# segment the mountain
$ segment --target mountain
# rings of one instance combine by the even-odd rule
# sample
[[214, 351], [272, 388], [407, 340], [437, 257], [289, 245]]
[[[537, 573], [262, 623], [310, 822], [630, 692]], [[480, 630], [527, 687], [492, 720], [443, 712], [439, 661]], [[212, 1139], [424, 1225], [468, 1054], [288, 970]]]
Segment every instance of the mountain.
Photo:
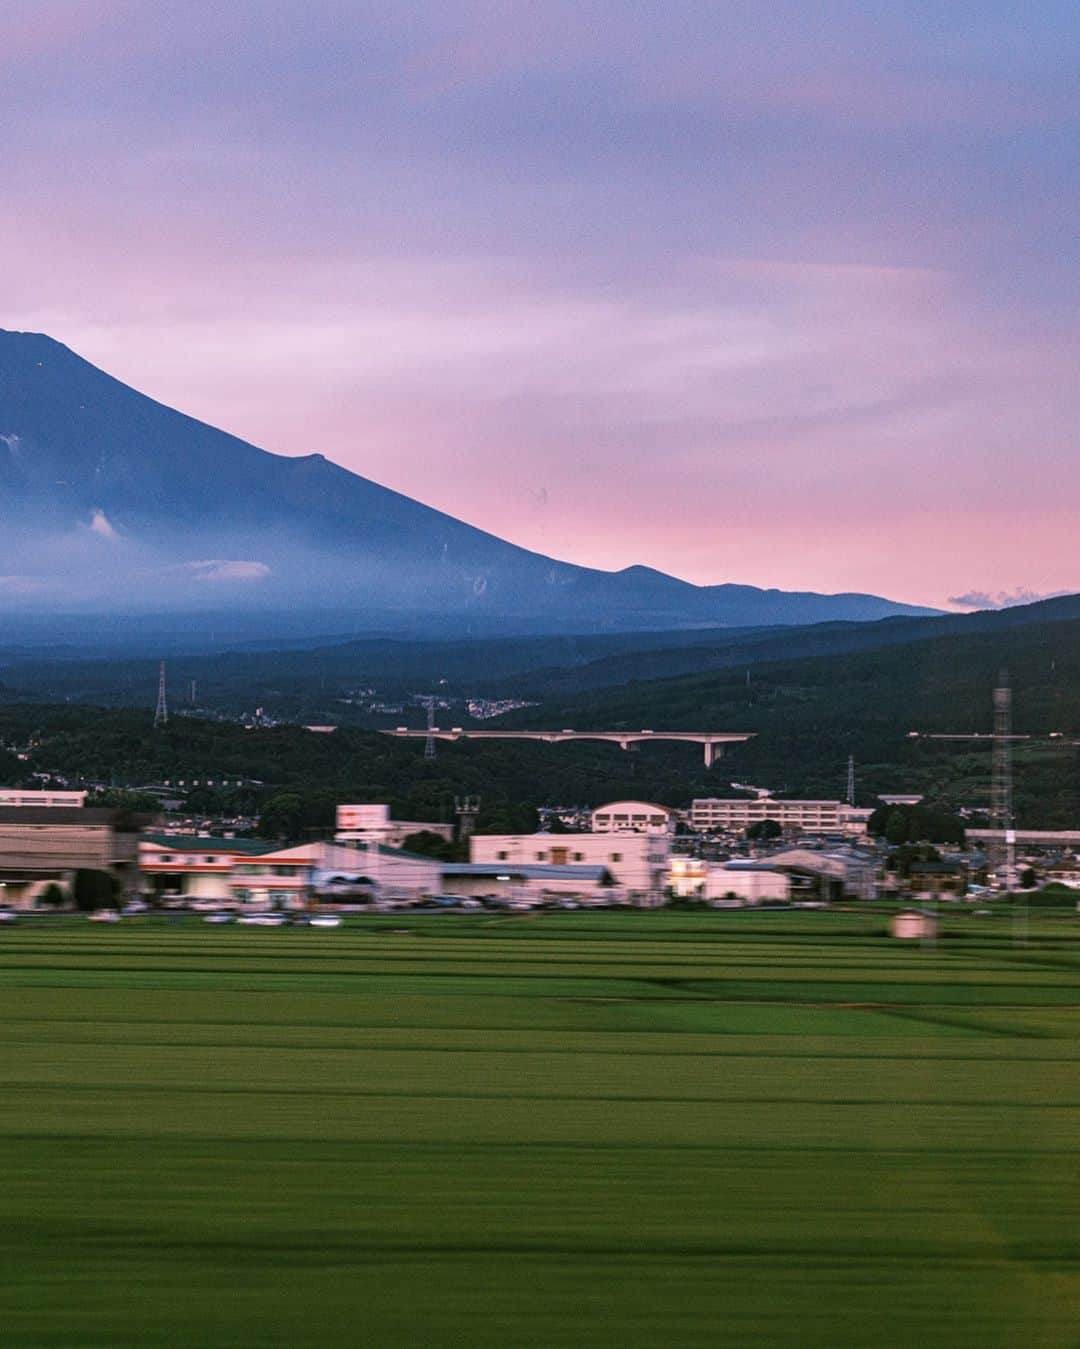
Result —
[[0, 331], [0, 514], [9, 548], [0, 588], [3, 607], [202, 611], [273, 612], [304, 605], [312, 614], [347, 611], [357, 631], [366, 626], [388, 631], [491, 624], [536, 631], [814, 623], [832, 619], [863, 620], [933, 612], [868, 595], [793, 593], [737, 585], [695, 586], [643, 566], [612, 573], [561, 562], [520, 548], [333, 464], [319, 454], [291, 457], [272, 454], [155, 402], [106, 374], [48, 336]]

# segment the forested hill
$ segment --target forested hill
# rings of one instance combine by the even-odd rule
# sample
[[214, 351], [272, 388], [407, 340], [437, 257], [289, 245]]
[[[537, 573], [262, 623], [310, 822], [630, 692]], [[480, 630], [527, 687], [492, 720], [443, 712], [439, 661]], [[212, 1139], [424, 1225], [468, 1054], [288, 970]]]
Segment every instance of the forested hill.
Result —
[[342, 729], [327, 735], [288, 725], [250, 729], [234, 723], [176, 716], [160, 729], [152, 728], [152, 711], [17, 703], [0, 706], [0, 785], [40, 786], [33, 773], [55, 774], [78, 784], [128, 789], [184, 780], [189, 809], [194, 812], [269, 813], [268, 833], [293, 837], [307, 829], [330, 829], [338, 802], [389, 801], [397, 818], [452, 823], [455, 797], [468, 794], [481, 797], [480, 828], [492, 832], [535, 829], [537, 805], [555, 803], [594, 806], [610, 800], [644, 795], [679, 805], [710, 790], [716, 779], [704, 768], [697, 747], [667, 747], [663, 752], [635, 755], [604, 745], [557, 746], [515, 742], [440, 744], [435, 761], [425, 760], [423, 741], [399, 741], [370, 731]]
[[836, 797], [841, 791], [847, 754], [855, 755], [863, 798], [880, 791], [921, 790], [949, 804], [985, 804], [990, 767], [988, 749], [911, 740], [908, 732], [991, 732], [992, 691], [1001, 667], [1007, 665], [1014, 690], [1016, 731], [1041, 736], [1063, 731], [1063, 743], [1017, 749], [1017, 806], [1022, 822], [1080, 825], [1080, 751], [1066, 741], [1080, 738], [1080, 620], [999, 627], [996, 631], [951, 636], [865, 651], [787, 661], [763, 661], [754, 665], [663, 680], [634, 682], [543, 702], [543, 706], [500, 718], [497, 725], [621, 729], [682, 729], [751, 730], [757, 738], [738, 753], [737, 770], [755, 783], [800, 794]]
[[483, 798], [483, 827], [529, 827], [540, 804], [593, 805], [629, 795], [684, 807], [694, 796], [730, 793], [730, 781], [749, 781], [793, 794], [835, 798], [843, 795], [848, 754], [856, 759], [859, 804], [871, 804], [882, 791], [921, 791], [943, 806], [986, 806], [990, 773], [989, 748], [912, 740], [909, 731], [991, 731], [991, 692], [1003, 664], [1012, 672], [1017, 732], [1043, 736], [1062, 731], [1062, 739], [1016, 749], [1017, 819], [1028, 826], [1080, 825], [1080, 752], [1070, 739], [1080, 739], [1080, 619], [1010, 626], [863, 651], [755, 664], [659, 681], [638, 681], [568, 697], [553, 697], [489, 726], [750, 730], [756, 738], [707, 771], [695, 747], [656, 745], [628, 754], [612, 746], [489, 742], [440, 745], [435, 762], [424, 762], [421, 742], [402, 742], [359, 729], [318, 736], [291, 725], [249, 731], [234, 723], [178, 717], [160, 732], [150, 731], [151, 712], [15, 703], [0, 707], [0, 737], [24, 752], [32, 740], [29, 760], [0, 753], [0, 779], [21, 782], [37, 770], [131, 787], [165, 779], [254, 779], [259, 784], [229, 789], [228, 800], [201, 788], [195, 809], [250, 809], [285, 794], [306, 826], [325, 826], [337, 800], [388, 800], [403, 818], [449, 820], [455, 795], [474, 792]]

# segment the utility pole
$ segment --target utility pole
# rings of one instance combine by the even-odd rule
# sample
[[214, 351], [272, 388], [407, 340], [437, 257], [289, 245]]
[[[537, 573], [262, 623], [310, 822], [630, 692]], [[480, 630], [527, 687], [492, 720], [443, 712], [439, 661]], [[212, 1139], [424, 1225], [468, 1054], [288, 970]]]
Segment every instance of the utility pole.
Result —
[[849, 754], [847, 769], [847, 802], [848, 806], [853, 808], [855, 804], [855, 763], [853, 754]]
[[167, 724], [168, 718], [166, 691], [166, 666], [163, 659], [159, 666], [158, 695], [153, 727], [158, 728]]

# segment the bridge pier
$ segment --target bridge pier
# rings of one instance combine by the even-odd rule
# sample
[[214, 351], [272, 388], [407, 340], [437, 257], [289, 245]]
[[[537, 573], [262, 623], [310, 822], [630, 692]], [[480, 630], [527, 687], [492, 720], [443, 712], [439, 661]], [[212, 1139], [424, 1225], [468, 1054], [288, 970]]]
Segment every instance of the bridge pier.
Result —
[[723, 757], [723, 745], [715, 745], [710, 741], [704, 742], [704, 763], [706, 768], [710, 768], [714, 765], [714, 760]]

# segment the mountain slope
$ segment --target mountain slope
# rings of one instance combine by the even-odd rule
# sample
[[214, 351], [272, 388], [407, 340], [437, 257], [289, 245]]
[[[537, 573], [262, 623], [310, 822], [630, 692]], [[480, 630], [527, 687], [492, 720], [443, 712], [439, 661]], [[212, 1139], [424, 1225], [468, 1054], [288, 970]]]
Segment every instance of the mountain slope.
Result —
[[813, 622], [931, 612], [871, 596], [796, 594], [732, 585], [698, 587], [641, 566], [610, 574], [531, 553], [335, 465], [318, 454], [292, 458], [265, 451], [158, 403], [105, 374], [48, 336], [0, 331], [0, 519], [22, 562], [0, 579], [0, 603], [122, 603], [127, 608], [307, 605], [315, 609], [346, 608], [389, 626], [435, 614], [526, 618], [538, 630], [598, 625], [615, 628]]

